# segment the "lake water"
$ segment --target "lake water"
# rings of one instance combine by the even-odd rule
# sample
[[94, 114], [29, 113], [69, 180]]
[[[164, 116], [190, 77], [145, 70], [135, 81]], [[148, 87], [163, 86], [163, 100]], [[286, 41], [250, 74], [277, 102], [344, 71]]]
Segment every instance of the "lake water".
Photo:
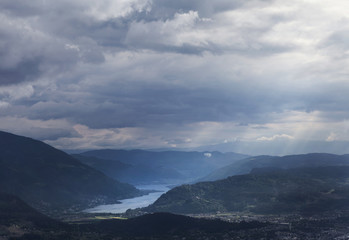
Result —
[[93, 213], [123, 213], [127, 210], [130, 209], [134, 209], [142, 207], [146, 207], [156, 201], [163, 193], [164, 193], [171, 189], [165, 185], [141, 185], [139, 186], [135, 186], [139, 189], [144, 190], [155, 190], [159, 192], [157, 192], [151, 193], [143, 196], [129, 199], [126, 199], [120, 200], [121, 204], [116, 204], [100, 205], [96, 207], [84, 210], [84, 212]]

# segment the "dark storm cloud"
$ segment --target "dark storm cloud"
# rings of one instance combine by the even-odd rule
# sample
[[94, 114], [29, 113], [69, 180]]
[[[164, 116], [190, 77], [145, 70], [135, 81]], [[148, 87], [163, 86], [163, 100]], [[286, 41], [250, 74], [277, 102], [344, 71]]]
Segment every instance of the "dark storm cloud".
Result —
[[54, 3], [50, 1], [28, 1], [24, 2], [12, 1], [1, 1], [0, 6], [0, 33], [1, 37], [0, 44], [0, 85], [16, 84], [27, 81], [38, 80], [42, 76], [46, 76], [50, 74], [56, 75], [73, 68], [80, 62], [96, 63], [100, 63], [104, 61], [103, 50], [94, 39], [89, 37], [89, 33], [94, 32], [88, 29], [96, 25], [95, 21], [88, 21], [87, 16], [83, 13], [86, 9], [80, 4], [74, 4], [74, 2], [69, 2]]
[[[71, 143], [84, 140], [80, 146], [91, 147], [87, 136], [94, 139], [94, 146], [112, 146], [114, 140], [127, 146], [138, 140], [139, 145], [154, 140], [168, 144], [185, 144], [191, 142], [186, 135], [200, 136], [195, 141], [200, 141], [211, 133], [215, 142], [229, 138], [228, 131], [214, 133], [213, 129], [206, 133], [204, 122], [212, 122], [208, 129], [229, 127], [233, 135], [248, 135], [249, 139], [271, 139], [275, 136], [291, 136], [299, 130], [304, 122], [314, 121], [314, 125], [323, 123], [344, 121], [349, 118], [347, 77], [348, 23], [343, 17], [339, 27], [337, 17], [343, 15], [342, 8], [335, 9], [336, 14], [326, 12], [329, 2], [315, 4], [309, 1], [297, 1], [286, 4], [279, 0], [228, 1], [194, 0], [138, 0], [120, 1], [64, 0], [60, 1], [42, 0], [23, 1], [3, 0], [0, 4], [0, 118], [10, 117], [0, 127], [9, 128], [11, 122], [20, 117], [23, 127], [19, 131], [38, 138], [63, 144], [63, 140], [70, 139]], [[340, 137], [335, 128], [321, 133], [323, 139]], [[125, 128], [137, 128], [137, 133]], [[34, 124], [30, 131], [24, 129]], [[296, 111], [296, 118], [289, 117]]]
[[0, 85], [19, 84], [17, 83], [35, 80], [39, 79], [44, 74], [50, 73], [55, 73], [69, 69], [76, 62], [78, 57], [76, 51], [67, 48], [64, 41], [52, 37], [32, 28], [33, 26], [20, 19], [2, 16], [2, 20], [0, 24], [1, 39], [0, 42]]
[[34, 16], [39, 14], [43, 12], [43, 10], [42, 6], [43, 1], [36, 0], [30, 1], [25, 1], [20, 3], [17, 1], [8, 0], [4, 0], [0, 2], [0, 6], [5, 12], [10, 14], [14, 16], [27, 17]]
[[[105, 89], [103, 86], [95, 87], [93, 93], [86, 95], [76, 95], [76, 99], [69, 100], [66, 95], [48, 92], [47, 99], [52, 94], [54, 99], [47, 101], [39, 101], [17, 111], [32, 119], [40, 119], [44, 120], [66, 118], [93, 128], [149, 127], [165, 123], [177, 125], [203, 121], [210, 121], [225, 122], [232, 121], [248, 123], [264, 123], [271, 120], [264, 113], [269, 112], [281, 112], [284, 106], [289, 103], [286, 95], [278, 96], [269, 93], [268, 87], [248, 87], [242, 83], [224, 87], [198, 87], [194, 89], [172, 85], [156, 84], [137, 82], [131, 86], [126, 82]], [[249, 98], [245, 99], [247, 94]]]
[[38, 77], [40, 76], [41, 72], [39, 68], [40, 60], [38, 59], [32, 59], [34, 60], [23, 61], [25, 62], [20, 62], [17, 66], [10, 68], [0, 68], [0, 85], [7, 85], [14, 84], [25, 81], [29, 81], [34, 80]]
[[[260, 55], [285, 51], [284, 47], [271, 46], [261, 43], [257, 50], [250, 46], [249, 39], [244, 39], [247, 49], [242, 50], [237, 46], [225, 46], [215, 43], [208, 39], [200, 43], [181, 40], [178, 44], [172, 41], [178, 32], [176, 26], [184, 21], [189, 21], [189, 29], [198, 27], [203, 31], [207, 28], [216, 28], [211, 24], [202, 22], [201, 18], [209, 17], [218, 12], [234, 9], [244, 5], [247, 1], [153, 1], [150, 10], [131, 11], [128, 15], [122, 14], [118, 16], [102, 19], [87, 13], [91, 10], [88, 1], [85, 5], [83, 1], [64, 1], [60, 2], [46, 1], [33, 1], [22, 3], [7, 0], [1, 2], [0, 6], [3, 20], [0, 25], [2, 39], [1, 43], [0, 59], [2, 63], [0, 67], [0, 84], [6, 85], [35, 80], [48, 73], [56, 74], [74, 67], [80, 62], [93, 63], [101, 63], [105, 61], [104, 54], [117, 51], [132, 50], [142, 50], [147, 49], [160, 52], [172, 52], [182, 54], [193, 54], [200, 55], [207, 51], [216, 54], [222, 54], [227, 51], [243, 54], [250, 53]], [[252, 5], [260, 5], [265, 1], [254, 1]], [[245, 35], [250, 32], [247, 28]], [[166, 29], [165, 35], [162, 29]]]

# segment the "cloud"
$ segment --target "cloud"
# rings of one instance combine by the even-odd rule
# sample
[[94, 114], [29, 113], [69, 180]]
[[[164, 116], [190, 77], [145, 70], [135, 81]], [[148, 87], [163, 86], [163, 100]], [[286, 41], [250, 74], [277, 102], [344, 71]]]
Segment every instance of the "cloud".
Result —
[[0, 84], [5, 85], [7, 85], [21, 82], [34, 80], [38, 77], [39, 77], [41, 73], [39, 69], [39, 61], [37, 60], [29, 60], [27, 61], [18, 63], [16, 67], [10, 68], [4, 68], [0, 69]]
[[176, 13], [181, 12], [197, 11], [200, 16], [209, 17], [217, 13], [236, 9], [240, 8], [245, 5], [254, 6], [259, 6], [263, 5], [266, 1], [249, 1], [251, 0], [246, 1], [238, 0], [234, 1], [224, 0], [217, 1], [203, 0], [193, 0], [189, 1], [181, 0], [176, 1], [166, 0], [153, 0], [152, 8], [150, 12], [155, 17], [164, 19], [165, 18], [169, 18], [173, 17]]
[[0, 109], [3, 108], [3, 109], [9, 107], [9, 103], [8, 102], [0, 101]]
[[337, 139], [337, 135], [335, 133], [331, 132], [329, 136], [327, 137], [326, 141], [328, 142], [332, 142], [336, 140]]
[[0, 13], [1, 24], [0, 25], [1, 38], [0, 45], [1, 50], [0, 55], [0, 85], [8, 85], [21, 83], [22, 82], [38, 80], [42, 75], [52, 73], [57, 73], [57, 70], [61, 71], [69, 69], [69, 66], [75, 61], [77, 57], [75, 52], [64, 48], [63, 40], [56, 39], [48, 34], [37, 29], [28, 22], [23, 19], [12, 18], [11, 16], [5, 15]]
[[[41, 1], [36, 0], [25, 3], [21, 3], [17, 1], [9, 1], [5, 0], [0, 3], [0, 18], [1, 22], [0, 27], [1, 38], [0, 45], [0, 85], [6, 85], [15, 84], [27, 81], [34, 81], [39, 79], [48, 75], [52, 78], [62, 72], [69, 71], [81, 62], [100, 63], [104, 61], [104, 52], [108, 50], [103, 48], [105, 43], [100, 44], [100, 40], [119, 32], [123, 32], [125, 30], [113, 24], [112, 26], [107, 22], [120, 18], [125, 18], [134, 12], [140, 12], [145, 11], [149, 6], [149, 1], [143, 0], [138, 0], [126, 1], [122, 0], [116, 1], [105, 0], [101, 1], [64, 1], [56, 2], [48, 0]], [[120, 40], [115, 39], [119, 42], [113, 45], [120, 45]]]
[[16, 134], [23, 135], [37, 139], [42, 140], [47, 140], [54, 141], [58, 139], [63, 138], [80, 137], [77, 131], [74, 130], [67, 121], [63, 120], [47, 120], [49, 121], [32, 120], [24, 118], [6, 117], [0, 117], [1, 125], [0, 130], [5, 131], [11, 132]]
[[275, 135], [271, 137], [263, 137], [257, 138], [257, 141], [272, 141], [282, 139], [284, 139], [291, 140], [295, 138], [292, 136], [290, 136], [286, 134], [278, 134], [280, 135]]
[[[249, 8], [236, 8], [241, 4], [211, 4], [207, 3], [205, 7], [212, 13], [208, 15], [197, 4], [192, 4], [196, 1], [190, 1], [190, 5], [185, 7], [186, 11], [178, 13], [178, 12], [164, 18], [146, 19], [139, 21], [135, 21], [131, 23], [125, 41], [128, 46], [144, 49], [151, 49], [157, 51], [170, 51], [187, 54], [202, 54], [205, 52], [211, 52], [215, 54], [232, 53], [243, 55], [268, 55], [287, 51], [297, 46], [291, 43], [284, 44], [280, 41], [276, 41], [267, 37], [269, 32], [273, 30], [273, 27], [287, 20], [279, 13], [273, 13], [266, 5], [262, 8], [258, 8], [262, 3], [254, 5], [249, 3]], [[220, 6], [230, 5], [220, 12], [218, 10]]]
[[178, 147], [208, 145], [229, 141], [253, 142], [259, 139], [258, 144], [283, 140], [302, 141], [347, 141], [349, 112], [348, 105], [348, 36], [349, 22], [346, 16], [347, 2], [342, 0], [314, 2], [309, 0], [288, 2], [277, 0], [226, 1], [193, 0], [187, 1], [151, 0], [51, 1], [37, 0], [22, 2], [5, 0], [0, 2], [0, 119], [0, 128], [47, 140], [56, 146], [82, 148], [113, 147], [131, 147], [154, 148], [174, 145]]
[[197, 12], [193, 11], [190, 11], [186, 13], [176, 13], [172, 19], [160, 20], [149, 22], [144, 21], [131, 23], [129, 30], [125, 39], [125, 43], [131, 47], [134, 47], [146, 49], [151, 49], [159, 51], [171, 51], [192, 54], [201, 53], [205, 48], [205, 42], [201, 42], [201, 40], [197, 38], [195, 34], [190, 34], [190, 33], [198, 22], [206, 20], [200, 18]]

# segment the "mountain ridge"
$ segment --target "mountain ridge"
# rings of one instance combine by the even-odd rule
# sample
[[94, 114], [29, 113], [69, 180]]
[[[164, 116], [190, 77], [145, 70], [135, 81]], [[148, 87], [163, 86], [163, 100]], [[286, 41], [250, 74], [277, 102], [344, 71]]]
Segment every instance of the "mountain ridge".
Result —
[[340, 155], [325, 153], [309, 153], [307, 154], [301, 154], [281, 156], [275, 156], [263, 155], [251, 157], [237, 161], [222, 168], [217, 169], [206, 176], [202, 178], [197, 179], [196, 182], [207, 181], [213, 181], [226, 178], [227, 177], [235, 175], [248, 174], [253, 168], [259, 168], [274, 167], [283, 169], [304, 167], [319, 166], [349, 166], [349, 154]]
[[[177, 179], [183, 182], [190, 181], [208, 174], [213, 170], [246, 157], [246, 155], [231, 153], [209, 152], [192, 152], [170, 151], [157, 152], [142, 150], [123, 150], [103, 149], [101, 150], [97, 150], [80, 153], [80, 155], [91, 157], [95, 157], [106, 160], [118, 161], [139, 168], [139, 167], [155, 174], [147, 174], [155, 177], [152, 179], [143, 179], [143, 185], [145, 180], [148, 183], [152, 181], [166, 181], [166, 175], [174, 181]], [[99, 165], [96, 160], [92, 165]], [[131, 179], [124, 178], [120, 178], [129, 181]], [[126, 174], [127, 177], [133, 174]], [[155, 178], [156, 174], [160, 178]], [[114, 178], [118, 179], [117, 174]], [[100, 169], [106, 173], [107, 171]]]
[[147, 212], [160, 212], [165, 211], [182, 214], [220, 212], [235, 212], [272, 213], [276, 214], [285, 213], [292, 213], [321, 212], [327, 210], [340, 209], [349, 209], [347, 203], [349, 200], [349, 166], [329, 166], [325, 167], [304, 168], [284, 169], [271, 169], [268, 171], [255, 171], [249, 174], [232, 176], [225, 179], [211, 182], [201, 182], [191, 185], [183, 185], [172, 189], [163, 195], [150, 206], [141, 210]]
[[109, 202], [115, 202], [119, 199], [140, 195], [140, 191], [128, 184], [118, 182], [106, 176], [101, 172], [94, 169], [80, 162], [76, 159], [53, 147], [37, 140], [0, 131], [0, 188], [2, 192], [17, 195], [34, 207], [47, 210], [58, 208], [82, 208], [100, 203]]

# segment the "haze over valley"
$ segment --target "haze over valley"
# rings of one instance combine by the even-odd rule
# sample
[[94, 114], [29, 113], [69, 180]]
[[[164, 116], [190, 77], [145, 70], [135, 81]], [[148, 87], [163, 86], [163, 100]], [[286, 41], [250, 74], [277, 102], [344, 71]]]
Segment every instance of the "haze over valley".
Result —
[[286, 1], [282, 0], [98, 0], [33, 0], [29, 1], [0, 0], [0, 240], [61, 239], [181, 239], [348, 239], [349, 233], [349, 54], [349, 2], [344, 0], [321, 1], [303, 0]]

